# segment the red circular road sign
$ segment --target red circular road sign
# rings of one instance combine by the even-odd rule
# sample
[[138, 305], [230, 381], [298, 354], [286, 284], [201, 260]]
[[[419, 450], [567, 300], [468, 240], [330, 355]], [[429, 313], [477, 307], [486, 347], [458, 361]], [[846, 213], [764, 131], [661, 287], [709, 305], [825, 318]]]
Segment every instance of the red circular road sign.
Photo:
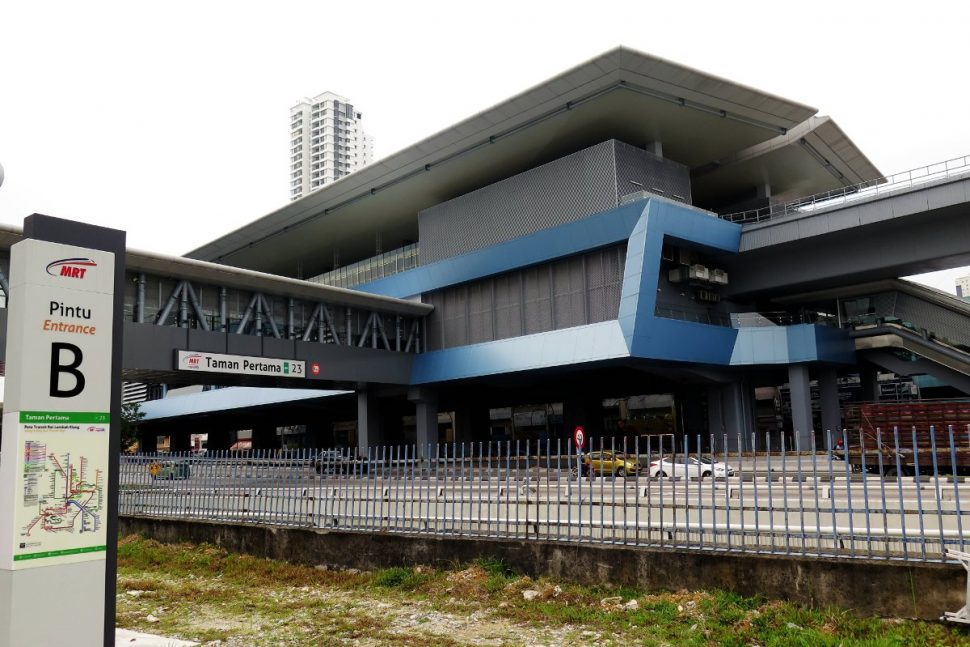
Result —
[[319, 375], [320, 371], [320, 366], [318, 363], [314, 362], [311, 366], [311, 371], [314, 376], [315, 376]]
[[582, 426], [576, 426], [575, 431], [574, 429], [573, 439], [577, 449], [580, 450], [583, 448], [585, 441], [585, 432]]

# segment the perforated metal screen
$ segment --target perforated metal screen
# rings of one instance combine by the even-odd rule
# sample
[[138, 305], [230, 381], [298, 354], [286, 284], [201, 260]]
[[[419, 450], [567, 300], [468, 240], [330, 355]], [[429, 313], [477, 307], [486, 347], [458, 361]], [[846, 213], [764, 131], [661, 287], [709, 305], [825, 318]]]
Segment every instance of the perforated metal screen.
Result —
[[616, 207], [621, 196], [640, 190], [652, 191], [683, 202], [690, 202], [689, 172], [686, 167], [655, 156], [642, 149], [614, 140], [609, 140], [422, 211], [419, 215], [420, 263], [425, 264], [516, 238], [592, 215]]
[[618, 313], [626, 251], [625, 245], [619, 245], [424, 294], [424, 301], [435, 305], [435, 311], [427, 319], [428, 347], [432, 350], [513, 337], [615, 319]]
[[912, 323], [919, 328], [924, 328], [952, 344], [970, 345], [970, 328], [967, 317], [960, 313], [903, 292], [894, 291], [874, 295], [876, 312], [880, 314], [890, 314], [897, 317], [903, 321]]

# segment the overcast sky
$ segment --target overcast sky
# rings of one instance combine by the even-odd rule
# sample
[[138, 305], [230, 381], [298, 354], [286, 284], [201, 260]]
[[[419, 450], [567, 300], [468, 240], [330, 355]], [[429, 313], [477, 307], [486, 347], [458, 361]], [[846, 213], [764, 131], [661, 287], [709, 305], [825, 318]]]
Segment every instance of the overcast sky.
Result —
[[[287, 202], [289, 109], [299, 98], [330, 90], [347, 96], [364, 115], [364, 128], [375, 137], [377, 158], [383, 157], [602, 52], [622, 44], [808, 104], [833, 117], [884, 174], [970, 154], [970, 92], [963, 73], [970, 56], [970, 3], [920, 2], [703, 3], [593, 2], [296, 2], [263, 3], [206, 1], [126, 2], [7, 2], [0, 9], [0, 159], [7, 177], [0, 191], [0, 222], [17, 224], [34, 211], [128, 230], [130, 246], [180, 255]], [[952, 292], [954, 276], [970, 271], [953, 270], [928, 278], [929, 284]]]

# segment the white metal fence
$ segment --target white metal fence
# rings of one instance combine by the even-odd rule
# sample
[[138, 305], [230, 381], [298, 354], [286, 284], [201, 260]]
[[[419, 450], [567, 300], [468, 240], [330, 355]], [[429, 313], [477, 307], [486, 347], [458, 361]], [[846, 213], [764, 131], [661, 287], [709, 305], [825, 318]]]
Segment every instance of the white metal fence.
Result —
[[[963, 475], [970, 452], [970, 428], [942, 430], [826, 433], [825, 448], [792, 446], [775, 436], [680, 438], [653, 436], [630, 439], [594, 439], [582, 455], [563, 439], [372, 447], [361, 454], [356, 449], [283, 451], [211, 452], [204, 455], [144, 454], [121, 458], [120, 514], [361, 531], [621, 544], [670, 548], [945, 562], [945, 548], [966, 549], [963, 530], [970, 522], [964, 510], [970, 486]], [[727, 447], [763, 446], [764, 452], [736, 452]]]

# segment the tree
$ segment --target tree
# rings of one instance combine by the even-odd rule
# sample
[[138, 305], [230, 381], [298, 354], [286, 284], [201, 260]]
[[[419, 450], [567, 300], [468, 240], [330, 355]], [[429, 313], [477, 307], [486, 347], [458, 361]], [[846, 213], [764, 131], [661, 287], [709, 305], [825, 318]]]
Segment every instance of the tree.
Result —
[[141, 421], [145, 416], [145, 412], [141, 411], [140, 403], [128, 403], [122, 405], [121, 416], [121, 450], [126, 451], [138, 442], [139, 436], [139, 425]]

